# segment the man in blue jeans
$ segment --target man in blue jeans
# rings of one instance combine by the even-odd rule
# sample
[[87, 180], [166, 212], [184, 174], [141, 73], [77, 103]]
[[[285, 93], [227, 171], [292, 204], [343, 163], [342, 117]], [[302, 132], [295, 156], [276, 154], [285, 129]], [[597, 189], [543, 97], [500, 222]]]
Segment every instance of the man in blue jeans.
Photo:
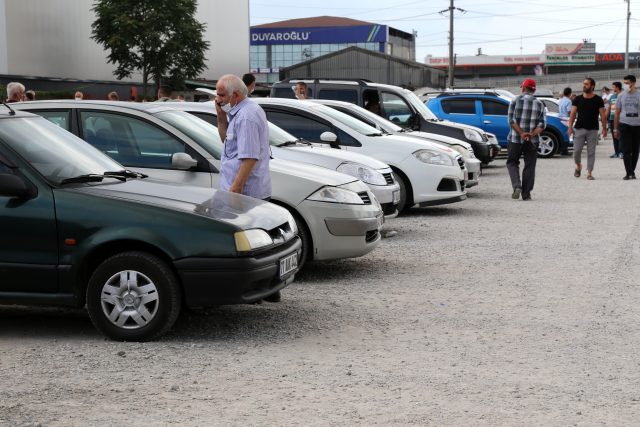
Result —
[[[536, 82], [532, 79], [525, 79], [521, 86], [523, 92], [513, 100], [509, 106], [508, 113], [508, 118], [511, 128], [508, 138], [508, 153], [507, 166], [513, 190], [512, 199], [519, 199], [522, 194], [522, 200], [531, 200], [531, 192], [533, 188], [535, 179], [535, 169], [537, 158], [537, 150], [539, 142], [539, 136], [546, 127], [546, 117], [544, 104], [532, 95], [536, 89]], [[519, 163], [520, 156], [524, 156], [524, 167], [521, 181]]]

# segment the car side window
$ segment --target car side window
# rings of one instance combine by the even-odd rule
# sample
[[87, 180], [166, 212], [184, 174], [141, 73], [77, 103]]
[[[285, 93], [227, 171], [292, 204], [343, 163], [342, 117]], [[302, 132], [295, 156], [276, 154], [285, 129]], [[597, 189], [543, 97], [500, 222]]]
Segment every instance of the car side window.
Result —
[[395, 94], [387, 92], [382, 92], [381, 96], [382, 98], [382, 106], [384, 113], [384, 117], [393, 122], [400, 125], [409, 125], [413, 116], [413, 111], [405, 101], [403, 98]]
[[471, 114], [476, 115], [476, 110], [475, 99], [445, 99], [441, 101], [442, 109], [444, 113], [449, 114]]
[[189, 111], [189, 113], [217, 127], [217, 116], [212, 114], [200, 112], [198, 111]]
[[508, 104], [490, 100], [482, 100], [483, 115], [491, 115], [508, 116]]
[[267, 118], [271, 122], [282, 128], [288, 132], [299, 138], [303, 138], [312, 142], [322, 142], [320, 139], [320, 135], [325, 132], [334, 132], [331, 126], [309, 118], [285, 112], [277, 111], [266, 111]]
[[68, 131], [70, 130], [70, 126], [69, 111], [52, 111], [32, 110], [31, 113], [37, 114], [41, 116], [60, 127]]
[[81, 118], [82, 134], [83, 139], [125, 166], [167, 169], [171, 168], [173, 154], [185, 152], [184, 143], [152, 124], [140, 119], [131, 116], [97, 111], [82, 111], [80, 114]]
[[355, 90], [331, 89], [321, 89], [318, 93], [318, 99], [326, 99], [344, 101], [352, 103], [357, 104], [358, 100], [358, 92]]

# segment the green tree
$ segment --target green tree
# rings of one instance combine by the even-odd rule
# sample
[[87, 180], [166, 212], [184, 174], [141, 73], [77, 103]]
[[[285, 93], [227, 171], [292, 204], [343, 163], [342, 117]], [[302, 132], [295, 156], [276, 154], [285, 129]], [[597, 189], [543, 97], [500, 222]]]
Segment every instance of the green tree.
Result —
[[205, 53], [209, 45], [203, 38], [205, 25], [197, 21], [194, 16], [197, 8], [197, 0], [98, 0], [92, 6], [97, 18], [92, 25], [92, 38], [108, 51], [108, 62], [116, 65], [115, 76], [119, 79], [130, 77], [134, 71], [142, 72], [144, 97], [147, 95], [147, 86], [149, 78], [153, 79], [157, 89], [163, 82], [163, 77], [167, 76], [170, 81], [179, 82], [185, 79], [194, 78], [205, 69]]

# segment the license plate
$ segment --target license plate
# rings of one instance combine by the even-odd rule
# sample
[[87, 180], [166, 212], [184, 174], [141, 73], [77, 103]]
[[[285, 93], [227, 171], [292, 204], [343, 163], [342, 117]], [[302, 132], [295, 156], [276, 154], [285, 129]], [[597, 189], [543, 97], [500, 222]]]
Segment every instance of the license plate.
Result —
[[279, 272], [280, 270], [280, 278], [293, 271], [298, 268], [298, 259], [295, 253], [291, 255], [284, 258], [279, 261], [280, 265]]
[[392, 198], [392, 203], [394, 204], [398, 204], [400, 200], [400, 190], [395, 190], [397, 191], [393, 191]]

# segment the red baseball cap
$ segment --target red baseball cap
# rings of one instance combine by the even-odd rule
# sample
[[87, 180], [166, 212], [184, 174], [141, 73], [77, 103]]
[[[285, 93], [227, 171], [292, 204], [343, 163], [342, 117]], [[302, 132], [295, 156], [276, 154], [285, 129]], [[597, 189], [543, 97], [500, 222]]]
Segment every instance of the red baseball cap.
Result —
[[529, 88], [535, 90], [536, 88], [536, 81], [532, 79], [525, 79], [521, 85], [521, 87], [525, 88]]

